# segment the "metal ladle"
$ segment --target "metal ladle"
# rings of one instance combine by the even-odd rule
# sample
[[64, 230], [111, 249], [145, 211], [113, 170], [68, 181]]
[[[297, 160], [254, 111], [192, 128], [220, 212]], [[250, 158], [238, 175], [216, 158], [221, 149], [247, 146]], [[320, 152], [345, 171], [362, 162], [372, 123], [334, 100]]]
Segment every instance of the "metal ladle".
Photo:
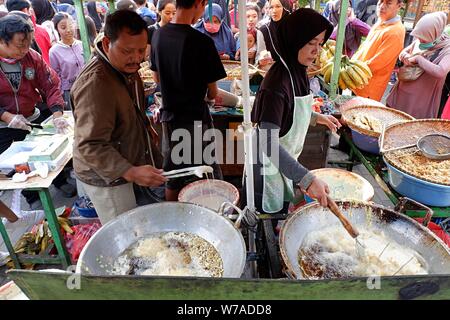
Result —
[[417, 147], [417, 149], [421, 151], [424, 156], [430, 159], [437, 160], [445, 160], [450, 159], [450, 137], [446, 135], [437, 133], [432, 133], [434, 134], [429, 134], [422, 137], [415, 144], [411, 144], [380, 151], [383, 153], [405, 149], [413, 147]]

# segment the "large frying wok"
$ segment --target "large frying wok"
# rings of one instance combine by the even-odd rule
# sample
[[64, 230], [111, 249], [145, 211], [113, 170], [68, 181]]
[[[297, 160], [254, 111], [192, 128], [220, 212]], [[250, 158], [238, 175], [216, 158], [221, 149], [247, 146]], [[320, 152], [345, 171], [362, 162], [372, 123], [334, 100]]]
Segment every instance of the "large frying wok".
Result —
[[[336, 201], [344, 214], [356, 228], [362, 230], [369, 225], [373, 228], [383, 230], [386, 236], [402, 245], [417, 251], [424, 259], [428, 266], [430, 274], [450, 274], [450, 250], [438, 237], [427, 228], [408, 216], [372, 203], [352, 201], [348, 202]], [[287, 269], [286, 274], [292, 278], [309, 278], [300, 268], [298, 260], [298, 251], [306, 235], [313, 231], [340, 224], [339, 220], [327, 209], [322, 208], [318, 203], [314, 202], [298, 209], [287, 218], [281, 229], [280, 236], [280, 246], [281, 254]], [[424, 224], [428, 224], [431, 218], [432, 212], [429, 208]]]
[[110, 275], [113, 263], [122, 253], [139, 239], [154, 233], [165, 232], [188, 232], [199, 236], [206, 240], [214, 246], [222, 258], [224, 271], [223, 277], [240, 277], [244, 270], [246, 259], [246, 247], [241, 233], [228, 219], [209, 209], [195, 204], [175, 202], [163, 202], [136, 208], [125, 213], [104, 225], [88, 242], [80, 254], [76, 269], [78, 273], [97, 275]]

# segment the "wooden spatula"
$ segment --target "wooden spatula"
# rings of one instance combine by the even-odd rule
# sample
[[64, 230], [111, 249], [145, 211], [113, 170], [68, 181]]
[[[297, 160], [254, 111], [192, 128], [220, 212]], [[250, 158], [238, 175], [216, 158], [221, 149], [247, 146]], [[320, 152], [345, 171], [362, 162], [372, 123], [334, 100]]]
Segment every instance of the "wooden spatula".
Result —
[[344, 227], [351, 236], [356, 239], [358, 237], [359, 233], [356, 229], [343, 214], [335, 202], [329, 197], [327, 197], [328, 207], [333, 214], [338, 218]]

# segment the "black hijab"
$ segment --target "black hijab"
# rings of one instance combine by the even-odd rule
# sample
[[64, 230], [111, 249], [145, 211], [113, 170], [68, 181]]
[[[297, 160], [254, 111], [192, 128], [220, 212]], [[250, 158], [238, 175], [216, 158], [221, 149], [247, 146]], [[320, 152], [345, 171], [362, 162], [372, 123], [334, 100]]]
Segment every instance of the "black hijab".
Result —
[[[292, 125], [293, 119], [295, 96], [305, 96], [310, 94], [310, 87], [305, 66], [301, 65], [298, 61], [298, 51], [318, 35], [326, 30], [325, 41], [329, 38], [332, 32], [333, 28], [331, 24], [328, 20], [312, 9], [300, 9], [285, 18], [278, 28], [278, 36], [280, 48], [279, 53], [289, 69], [288, 71], [281, 61], [277, 61], [269, 70], [263, 81], [257, 94], [252, 112], [252, 121], [259, 123], [264, 122], [270, 122], [280, 127], [280, 136], [284, 136], [288, 132]], [[289, 73], [292, 75], [292, 83]], [[292, 84], [294, 88], [293, 92]]]
[[[322, 32], [326, 30], [324, 41], [325, 43], [331, 35], [333, 30], [332, 24], [324, 17], [315, 10], [307, 8], [301, 8], [290, 15], [282, 21], [278, 28], [279, 53], [288, 67], [293, 79], [296, 96], [304, 96], [309, 94], [309, 80], [307, 76], [306, 66], [302, 65], [298, 62], [298, 53], [300, 49]], [[281, 62], [277, 62], [272, 68], [286, 68]]]
[[278, 31], [277, 31], [280, 24], [292, 11], [292, 4], [290, 0], [279, 0], [283, 8], [282, 16], [279, 21], [275, 21], [271, 19], [268, 23], [261, 26], [260, 30], [263, 35], [267, 50], [270, 51], [272, 58], [276, 61], [280, 60], [277, 53], [278, 49], [278, 38], [277, 40]]
[[51, 21], [54, 15], [55, 15], [55, 11], [54, 9], [48, 0], [31, 0], [31, 3], [36, 16], [36, 23], [40, 25], [44, 22], [47, 21]]
[[88, 15], [93, 19], [96, 29], [97, 33], [98, 32], [101, 30], [102, 26], [102, 22], [99, 15], [98, 15], [96, 7], [96, 2], [94, 1], [90, 1], [87, 3], [87, 7]]

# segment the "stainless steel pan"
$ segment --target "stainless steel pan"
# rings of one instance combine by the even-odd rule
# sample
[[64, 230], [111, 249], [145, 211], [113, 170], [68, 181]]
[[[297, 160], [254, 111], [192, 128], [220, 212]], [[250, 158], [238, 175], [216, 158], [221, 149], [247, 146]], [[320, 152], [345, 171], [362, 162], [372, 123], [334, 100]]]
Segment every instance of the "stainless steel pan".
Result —
[[[369, 225], [373, 228], [382, 229], [389, 238], [405, 246], [415, 250], [426, 260], [430, 274], [450, 274], [450, 251], [443, 241], [427, 228], [411, 218], [400, 213], [375, 204], [364, 202], [346, 202], [338, 201], [337, 203], [353, 225], [361, 231]], [[280, 246], [281, 254], [287, 269], [286, 274], [293, 278], [308, 278], [301, 269], [298, 262], [298, 251], [306, 235], [310, 232], [334, 225], [340, 225], [340, 221], [327, 209], [322, 208], [315, 202], [298, 209], [285, 221], [280, 233]], [[433, 211], [429, 210], [425, 223], [428, 224]]]
[[211, 243], [219, 253], [223, 261], [224, 272], [223, 277], [240, 277], [244, 270], [246, 259], [246, 247], [241, 233], [228, 219], [209, 209], [195, 204], [175, 202], [163, 202], [139, 207], [121, 215], [117, 218], [103, 226], [88, 242], [82, 251], [77, 264], [77, 272], [95, 275], [109, 275], [115, 260], [128, 248], [139, 239], [148, 235], [161, 232], [188, 232], [199, 236]]

